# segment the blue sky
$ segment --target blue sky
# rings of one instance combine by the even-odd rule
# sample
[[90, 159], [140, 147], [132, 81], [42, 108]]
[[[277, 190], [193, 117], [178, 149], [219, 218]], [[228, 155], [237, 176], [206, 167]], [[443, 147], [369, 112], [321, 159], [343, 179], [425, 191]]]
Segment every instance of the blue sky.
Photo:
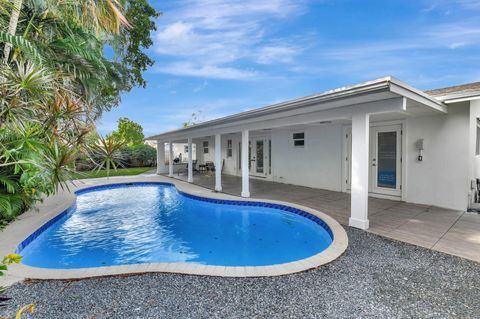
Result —
[[147, 51], [157, 62], [145, 75], [149, 86], [145, 89], [135, 89], [124, 96], [119, 107], [104, 115], [97, 125], [102, 135], [113, 130], [119, 117], [127, 117], [141, 124], [147, 136], [177, 128], [195, 112], [200, 113], [200, 120], [207, 120], [315, 93], [388, 75], [392, 75], [420, 89], [435, 88], [480, 80], [480, 0], [391, 0], [387, 1], [289, 0], [204, 0], [156, 1], [149, 2], [164, 14], [157, 21], [157, 31], [153, 36], [155, 45]]

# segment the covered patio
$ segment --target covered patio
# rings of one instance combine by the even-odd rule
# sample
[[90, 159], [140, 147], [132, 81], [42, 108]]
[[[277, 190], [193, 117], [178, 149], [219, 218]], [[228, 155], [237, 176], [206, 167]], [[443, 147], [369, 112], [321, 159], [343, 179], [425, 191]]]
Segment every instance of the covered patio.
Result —
[[[349, 192], [350, 205], [348, 225], [365, 230], [370, 228], [368, 202], [369, 193], [382, 188], [386, 195], [404, 199], [407, 190], [401, 183], [406, 173], [405, 163], [402, 159], [401, 151], [406, 148], [405, 139], [401, 139], [404, 118], [431, 114], [448, 114], [446, 106], [425, 94], [392, 77], [379, 79], [246, 112], [149, 137], [157, 142], [157, 174], [168, 173], [172, 177], [174, 173], [173, 163], [174, 159], [173, 144], [183, 143], [189, 151], [193, 149], [193, 143], [202, 142], [203, 153], [218, 168], [215, 173], [215, 191], [223, 191], [225, 182], [220, 174], [229, 156], [228, 150], [236, 153], [228, 170], [242, 177], [239, 181], [242, 197], [250, 197], [249, 181], [252, 174], [262, 175], [271, 180], [287, 183], [296, 177], [299, 181], [291, 184], [313, 186], [302, 181], [313, 178], [326, 183], [314, 187]], [[378, 167], [385, 170], [372, 180], [371, 167], [377, 167], [376, 158], [372, 158], [369, 146], [371, 142], [371, 130], [390, 140], [386, 157], [378, 157]], [[305, 162], [316, 163], [299, 175], [298, 170], [302, 167], [288, 167], [289, 163], [298, 162], [299, 157]], [[309, 149], [317, 149], [325, 162], [304, 157]], [[193, 182], [193, 167], [192, 152], [188, 152], [188, 182]], [[393, 124], [392, 128], [383, 133], [381, 129], [371, 127], [374, 123]], [[282, 167], [277, 166], [285, 156], [297, 157]], [[298, 171], [287, 179], [283, 175], [294, 170]], [[371, 181], [382, 182], [385, 178], [389, 185], [380, 185]], [[337, 208], [346, 209], [349, 204], [341, 200], [342, 206]], [[390, 163], [388, 169], [380, 163]], [[165, 142], [169, 150], [166, 155]], [[259, 137], [264, 134], [271, 137]]]
[[[452, 210], [431, 206], [414, 204], [393, 200], [369, 197], [368, 212], [370, 223], [369, 232], [427, 248], [470, 259], [480, 262], [480, 214]], [[251, 198], [280, 200], [299, 204], [316, 209], [334, 218], [343, 225], [348, 225], [350, 214], [350, 194], [340, 192], [272, 182], [258, 179], [250, 179], [249, 184]], [[240, 196], [242, 187], [241, 177], [226, 174], [222, 174], [222, 192], [233, 195]], [[215, 191], [215, 174], [193, 174], [193, 183]], [[174, 174], [173, 178], [188, 181], [188, 174]]]
[[[342, 224], [428, 248], [480, 261], [480, 215], [467, 212], [468, 194], [474, 169], [474, 139], [464, 138], [470, 130], [470, 109], [465, 106], [451, 108], [433, 97], [391, 76], [237, 114], [149, 137], [157, 143], [157, 174], [167, 175], [217, 191], [248, 198], [276, 199], [308, 206], [331, 216]], [[187, 151], [196, 146], [196, 160], [194, 164], [192, 152], [188, 152], [187, 169], [180, 175], [174, 171], [174, 144], [183, 144]], [[208, 163], [215, 169], [203, 174], [195, 173], [195, 165]], [[458, 156], [465, 156], [464, 164], [459, 164]]]

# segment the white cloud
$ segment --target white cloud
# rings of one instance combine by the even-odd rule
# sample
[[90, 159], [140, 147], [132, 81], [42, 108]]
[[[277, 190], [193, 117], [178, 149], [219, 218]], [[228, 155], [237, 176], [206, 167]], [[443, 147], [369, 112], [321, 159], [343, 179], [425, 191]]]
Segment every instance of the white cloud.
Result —
[[301, 49], [297, 49], [289, 46], [281, 45], [276, 46], [272, 45], [273, 46], [266, 46], [260, 49], [258, 53], [257, 62], [261, 64], [287, 63], [291, 63], [294, 62], [294, 58], [300, 53]]
[[266, 42], [269, 26], [272, 21], [289, 18], [302, 13], [305, 7], [303, 0], [272, 0], [268, 1], [248, 0], [187, 0], [174, 10], [166, 13], [158, 21], [158, 31], [155, 36], [155, 51], [159, 54], [171, 57], [174, 61], [156, 70], [160, 72], [178, 75], [199, 76], [228, 79], [246, 79], [260, 74], [258, 72], [242, 70], [231, 65], [241, 61], [254, 62], [261, 64], [276, 63], [290, 63], [296, 55], [295, 48], [284, 45], [274, 45]]
[[195, 87], [194, 87], [192, 91], [195, 93], [197, 93], [204, 90], [208, 85], [208, 82], [207, 81], [203, 81], [201, 84]]
[[174, 63], [163, 66], [157, 68], [156, 71], [162, 73], [166, 73], [179, 76], [187, 76], [207, 78], [224, 79], [245, 79], [254, 77], [259, 74], [255, 71], [243, 70], [235, 68], [230, 67], [226, 67], [211, 65], [200, 65], [198, 66], [191, 63], [185, 62], [180, 62], [178, 63]]
[[449, 45], [450, 50], [451, 49], [455, 49], [465, 47], [467, 44], [464, 42], [455, 42], [457, 43], [453, 43]]

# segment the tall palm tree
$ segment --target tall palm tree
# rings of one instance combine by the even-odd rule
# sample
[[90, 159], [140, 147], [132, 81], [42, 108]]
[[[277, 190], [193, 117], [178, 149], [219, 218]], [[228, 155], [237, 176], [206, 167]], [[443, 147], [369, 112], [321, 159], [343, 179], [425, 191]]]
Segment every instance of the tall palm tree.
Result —
[[[48, 0], [47, 5], [49, 9], [54, 11], [68, 19], [72, 18], [79, 23], [85, 28], [92, 29], [96, 34], [105, 33], [110, 33], [119, 34], [121, 26], [128, 28], [132, 27], [121, 11], [124, 4], [117, 0], [79, 0], [75, 1], [67, 0]], [[9, 23], [7, 33], [13, 36], [15, 36], [23, 3], [23, 0], [12, 0], [13, 4], [8, 0], [0, 0], [0, 4], [6, 5], [11, 8]], [[8, 63], [12, 47], [11, 43], [6, 43], [4, 49], [4, 63]]]
[[58, 13], [75, 19], [77, 23], [90, 30], [94, 31], [97, 35], [103, 33], [112, 34], [118, 34], [121, 26], [128, 28], [131, 26], [122, 12], [125, 2], [122, 0], [85, 0], [81, 1], [63, 0], [48, 0], [48, 5], [50, 9], [56, 9]]
[[[13, 4], [7, 32], [11, 35], [15, 35], [18, 23], [20, 13], [23, 2], [23, 0], [13, 0]], [[6, 42], [4, 49], [4, 63], [7, 63], [8, 61], [11, 49], [11, 44], [7, 43]]]

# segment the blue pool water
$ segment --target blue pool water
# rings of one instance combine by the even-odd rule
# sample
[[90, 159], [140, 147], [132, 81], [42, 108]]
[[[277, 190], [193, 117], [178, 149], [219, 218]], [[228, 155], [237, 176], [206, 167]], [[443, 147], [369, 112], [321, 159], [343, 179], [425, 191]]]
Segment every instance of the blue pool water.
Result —
[[76, 206], [32, 236], [19, 246], [19, 251], [24, 256], [23, 263], [30, 266], [46, 268], [77, 268], [144, 263], [176, 262], [231, 266], [262, 266], [289, 262], [309, 257], [326, 249], [333, 242], [329, 229], [320, 219], [297, 210], [277, 205], [254, 203], [244, 204], [240, 202], [210, 201], [179, 192], [173, 185], [161, 184], [143, 184], [139, 185], [118, 185], [78, 193]]

